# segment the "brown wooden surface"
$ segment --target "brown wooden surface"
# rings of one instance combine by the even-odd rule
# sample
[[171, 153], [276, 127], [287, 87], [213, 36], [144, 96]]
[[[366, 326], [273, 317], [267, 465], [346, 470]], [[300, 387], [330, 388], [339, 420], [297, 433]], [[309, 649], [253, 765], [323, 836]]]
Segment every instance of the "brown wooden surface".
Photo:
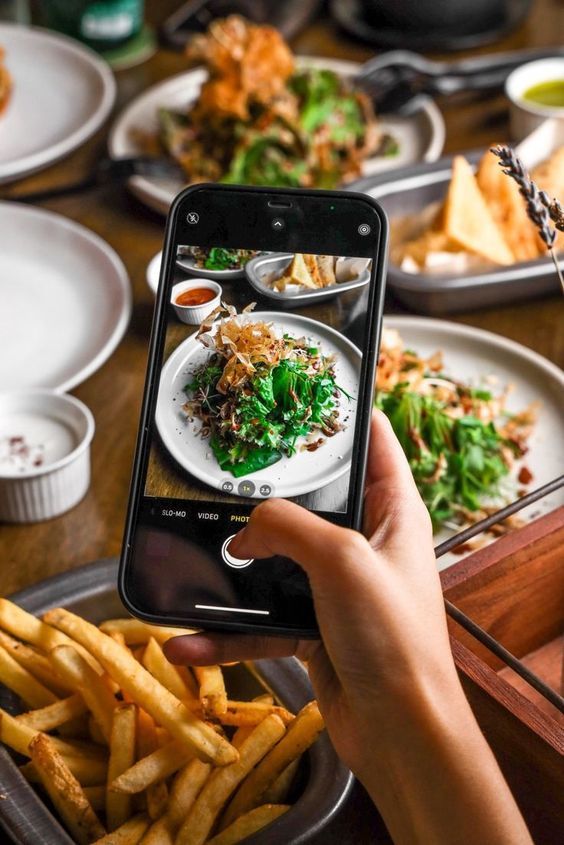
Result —
[[534, 842], [540, 845], [560, 845], [564, 831], [564, 809], [562, 803], [562, 795], [564, 788], [564, 768], [561, 763], [564, 748], [562, 728], [495, 672], [457, 639], [452, 639], [451, 643], [464, 690], [472, 708], [530, 828]]
[[[547, 644], [562, 633], [562, 609], [564, 605], [564, 506], [477, 551], [440, 574], [445, 596], [519, 658]], [[495, 669], [500, 667], [500, 661], [464, 632], [456, 635]]]
[[[139, 409], [142, 393], [153, 298], [145, 283], [145, 268], [150, 258], [162, 247], [163, 219], [144, 208], [119, 187], [110, 186], [80, 195], [52, 201], [44, 205], [84, 224], [106, 239], [119, 252], [131, 276], [135, 307], [128, 333], [111, 359], [83, 385], [72, 391], [94, 411], [97, 430], [92, 452], [93, 474], [90, 492], [79, 506], [59, 519], [31, 526], [4, 526], [0, 529], [1, 591], [4, 595], [58, 572], [66, 571], [94, 559], [119, 554]], [[489, 329], [523, 343], [563, 366], [564, 362], [564, 333], [562, 303], [555, 297], [456, 316], [457, 321]], [[508, 135], [507, 105], [501, 95], [466, 103], [441, 103], [447, 124], [446, 152], [481, 147]], [[562, 0], [536, 0], [530, 18], [515, 32], [479, 53], [561, 43]], [[321, 835], [320, 842], [367, 843], [389, 842], [367, 798], [358, 788], [350, 805], [333, 826], [330, 833]], [[376, 51], [347, 38], [326, 18], [309, 27], [293, 44], [298, 53], [364, 60]], [[109, 124], [81, 149], [46, 171], [4, 189], [6, 193], [55, 185], [80, 177], [103, 152]], [[138, 67], [117, 73], [119, 91], [116, 112], [146, 87], [185, 68], [182, 56], [162, 49], [152, 59]], [[179, 3], [172, 0], [153, 0], [147, 4], [149, 19], [156, 22]], [[388, 312], [402, 311], [392, 300], [387, 303]]]
[[[554, 689], [562, 693], [562, 614], [564, 583], [562, 560], [564, 544], [564, 508], [560, 508], [469, 556], [441, 574], [444, 596], [477, 622]], [[480, 725], [490, 744], [529, 825], [534, 841], [548, 845], [562, 841], [564, 822], [560, 799], [564, 786], [564, 717], [557, 709], [487, 650], [454, 621], [448, 619], [452, 649], [465, 691]]]

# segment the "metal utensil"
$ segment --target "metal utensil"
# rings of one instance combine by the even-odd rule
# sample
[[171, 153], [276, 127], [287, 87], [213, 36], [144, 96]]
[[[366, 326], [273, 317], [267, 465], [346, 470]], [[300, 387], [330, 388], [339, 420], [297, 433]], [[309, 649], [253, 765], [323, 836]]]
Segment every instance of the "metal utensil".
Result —
[[535, 60], [564, 55], [564, 47], [534, 48], [488, 55], [447, 62], [432, 61], [415, 52], [404, 50], [394, 50], [375, 57], [366, 62], [353, 81], [370, 95], [378, 111], [382, 113], [391, 111], [409, 114], [417, 110], [421, 96], [450, 95], [463, 92], [477, 92], [501, 88], [510, 72], [520, 65]]
[[174, 161], [164, 158], [145, 156], [135, 156], [116, 159], [104, 158], [99, 161], [89, 175], [78, 181], [50, 188], [19, 194], [10, 194], [2, 197], [1, 199], [19, 202], [35, 203], [58, 197], [80, 193], [107, 184], [122, 184], [135, 175], [156, 178], [185, 179], [181, 168]]

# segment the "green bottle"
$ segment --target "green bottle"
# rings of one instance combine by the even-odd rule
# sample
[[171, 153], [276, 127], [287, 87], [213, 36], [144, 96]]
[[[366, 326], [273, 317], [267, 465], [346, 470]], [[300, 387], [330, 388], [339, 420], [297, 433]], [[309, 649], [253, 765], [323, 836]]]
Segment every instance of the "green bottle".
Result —
[[121, 46], [137, 35], [142, 30], [144, 11], [144, 0], [43, 0], [42, 6], [45, 25], [79, 39], [100, 52], [108, 51]]

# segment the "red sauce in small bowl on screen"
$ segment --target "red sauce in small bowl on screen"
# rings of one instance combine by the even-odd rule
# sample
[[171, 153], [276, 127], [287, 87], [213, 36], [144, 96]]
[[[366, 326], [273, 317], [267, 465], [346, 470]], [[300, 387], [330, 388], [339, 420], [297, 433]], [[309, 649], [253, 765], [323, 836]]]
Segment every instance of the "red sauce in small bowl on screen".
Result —
[[179, 293], [175, 301], [178, 306], [198, 306], [209, 302], [216, 297], [217, 293], [213, 290], [208, 288], [192, 288]]

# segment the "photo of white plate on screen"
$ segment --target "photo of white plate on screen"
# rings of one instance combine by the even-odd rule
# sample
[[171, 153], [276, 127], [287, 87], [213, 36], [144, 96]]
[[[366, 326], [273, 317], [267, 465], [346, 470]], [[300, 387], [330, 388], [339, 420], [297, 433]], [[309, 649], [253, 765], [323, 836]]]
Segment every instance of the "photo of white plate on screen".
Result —
[[240, 475], [236, 465], [222, 469], [201, 421], [189, 415], [183, 407], [192, 393], [184, 388], [192, 383], [196, 372], [209, 362], [214, 352], [192, 336], [182, 342], [171, 355], [163, 367], [156, 409], [156, 425], [164, 447], [181, 468], [214, 490], [247, 498], [290, 497], [312, 492], [328, 485], [348, 472], [352, 461], [356, 406], [358, 394], [361, 354], [357, 347], [338, 331], [317, 321], [297, 315], [285, 315], [268, 311], [244, 315], [242, 319], [256, 323], [262, 322], [269, 325], [278, 338], [305, 339], [308, 348], [325, 357], [331, 357], [335, 383], [338, 387], [337, 403], [339, 430], [328, 438], [319, 427], [296, 439], [293, 454], [281, 453], [277, 461], [259, 470]]

